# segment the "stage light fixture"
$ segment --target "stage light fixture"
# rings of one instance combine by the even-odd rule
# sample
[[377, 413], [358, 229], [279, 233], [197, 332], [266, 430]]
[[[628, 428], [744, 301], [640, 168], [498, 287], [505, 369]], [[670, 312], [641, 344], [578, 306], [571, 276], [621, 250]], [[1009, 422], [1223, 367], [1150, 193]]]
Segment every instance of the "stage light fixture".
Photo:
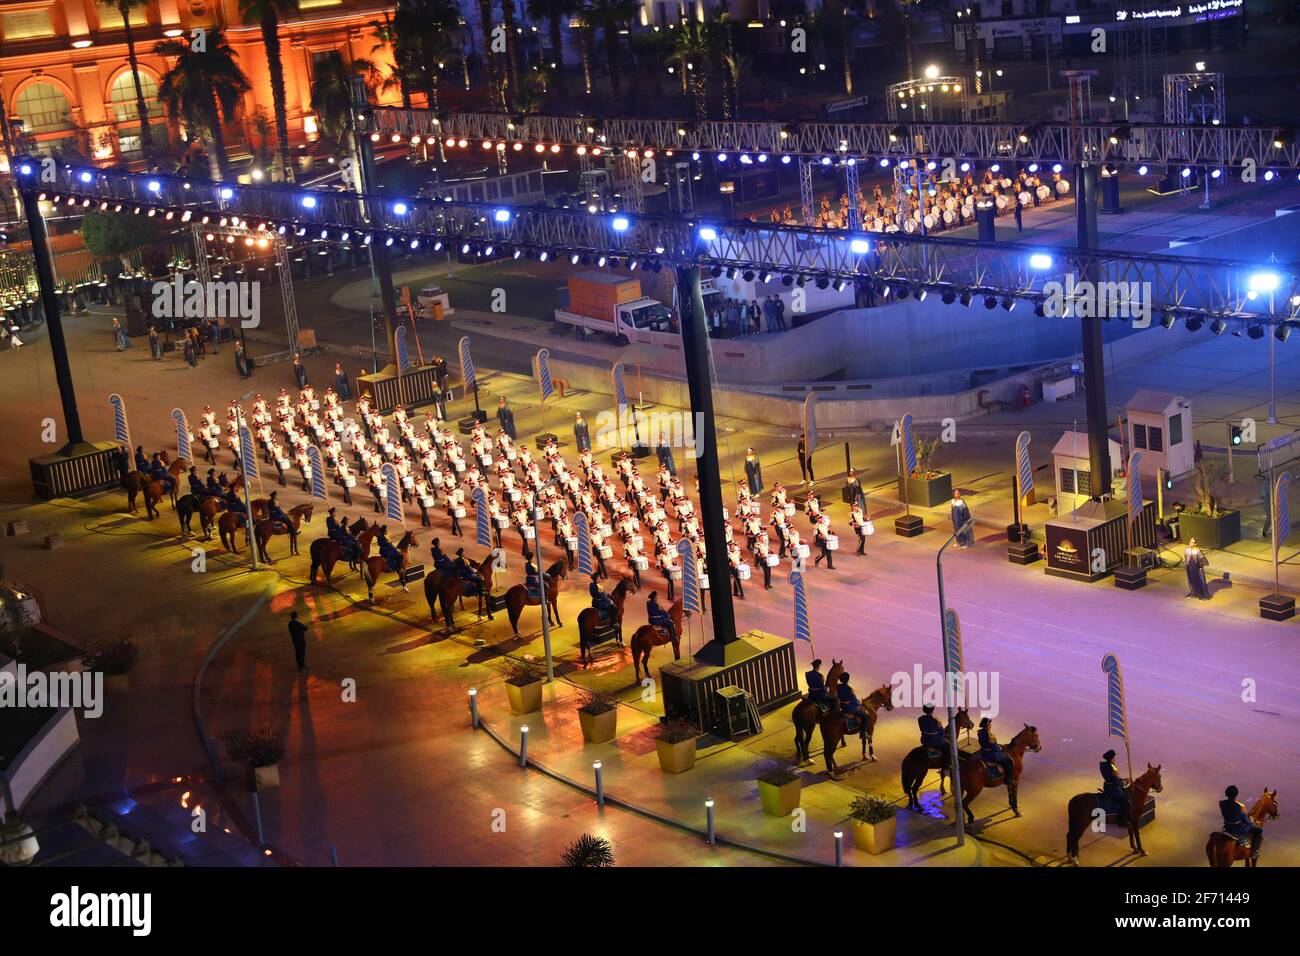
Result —
[[1210, 331], [1216, 336], [1221, 335], [1228, 325], [1222, 318], [1215, 318], [1210, 324]]
[[1252, 324], [1247, 327], [1247, 336], [1253, 340], [1258, 340], [1263, 338], [1264, 334], [1264, 330], [1262, 326], [1258, 324]]
[[1197, 315], [1187, 316], [1184, 322], [1187, 332], [1197, 332], [1204, 326], [1204, 317]]

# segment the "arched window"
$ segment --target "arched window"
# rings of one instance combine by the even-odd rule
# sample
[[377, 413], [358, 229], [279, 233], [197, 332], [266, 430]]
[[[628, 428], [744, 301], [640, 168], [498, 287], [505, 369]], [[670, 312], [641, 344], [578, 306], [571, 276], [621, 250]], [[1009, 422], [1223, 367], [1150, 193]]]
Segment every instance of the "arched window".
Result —
[[51, 83], [38, 81], [27, 86], [18, 94], [15, 104], [15, 112], [23, 120], [26, 131], [32, 133], [44, 133], [71, 129], [72, 123], [68, 102], [64, 93]]
[[[113, 81], [110, 90], [110, 100], [114, 113], [115, 120], [119, 123], [138, 123], [138, 115], [135, 86], [131, 71], [128, 69], [119, 74]], [[149, 72], [141, 70], [139, 75], [142, 94], [150, 117], [162, 115], [163, 107], [158, 97], [158, 85], [156, 80]]]

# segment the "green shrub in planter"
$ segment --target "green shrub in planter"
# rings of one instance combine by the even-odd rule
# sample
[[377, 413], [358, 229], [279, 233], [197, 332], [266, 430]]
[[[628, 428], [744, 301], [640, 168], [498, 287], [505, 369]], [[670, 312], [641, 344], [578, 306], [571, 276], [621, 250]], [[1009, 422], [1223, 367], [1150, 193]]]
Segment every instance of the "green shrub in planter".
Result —
[[512, 660], [507, 664], [505, 683], [512, 713], [516, 715], [523, 715], [541, 710], [545, 671], [537, 662], [530, 660]]
[[579, 720], [585, 742], [596, 744], [604, 743], [614, 739], [617, 733], [617, 706], [615, 702], [599, 694], [587, 693], [578, 709]]
[[266, 721], [251, 728], [227, 731], [222, 738], [228, 754], [232, 759], [249, 767], [253, 785], [257, 790], [279, 785], [278, 765], [285, 752], [285, 730]]
[[701, 731], [687, 721], [671, 720], [662, 724], [656, 739], [656, 750], [661, 769], [670, 773], [679, 773], [687, 771], [694, 766], [696, 755], [696, 739]]
[[859, 849], [874, 855], [883, 853], [893, 848], [896, 834], [897, 807], [891, 802], [873, 794], [864, 794], [854, 799], [850, 809], [850, 817], [855, 846]]
[[774, 762], [762, 771], [757, 779], [761, 803], [766, 813], [780, 817], [788, 816], [799, 806], [801, 791], [801, 775], [787, 764]]

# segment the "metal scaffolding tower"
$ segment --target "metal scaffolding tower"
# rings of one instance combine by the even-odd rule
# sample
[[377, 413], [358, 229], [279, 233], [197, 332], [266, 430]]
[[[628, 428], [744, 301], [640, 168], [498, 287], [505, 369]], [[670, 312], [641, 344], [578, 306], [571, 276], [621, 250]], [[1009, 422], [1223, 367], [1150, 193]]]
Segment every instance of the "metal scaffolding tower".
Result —
[[804, 157], [799, 157], [800, 192], [802, 209], [802, 221], [804, 225], [811, 226], [815, 224], [815, 213], [814, 194], [812, 180], [812, 174], [813, 168], [812, 161]]

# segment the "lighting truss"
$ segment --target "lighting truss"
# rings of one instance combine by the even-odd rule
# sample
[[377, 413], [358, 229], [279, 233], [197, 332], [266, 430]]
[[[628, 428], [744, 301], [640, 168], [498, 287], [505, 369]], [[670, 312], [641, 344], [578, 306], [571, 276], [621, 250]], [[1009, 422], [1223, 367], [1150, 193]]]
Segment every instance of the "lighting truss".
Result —
[[[1086, 276], [1094, 266], [1102, 281], [1122, 284], [1157, 315], [1165, 313], [1275, 325], [1300, 318], [1300, 269], [1289, 265], [1103, 250], [1093, 251], [898, 233], [880, 234], [748, 222], [718, 222], [626, 212], [615, 215], [553, 208], [360, 195], [356, 193], [278, 185], [250, 186], [114, 170], [85, 170], [55, 166], [49, 182], [26, 182], [20, 172], [20, 188], [43, 195], [47, 201], [117, 209], [124, 215], [146, 215], [151, 208], [201, 226], [225, 218], [255, 232], [306, 229], [309, 236], [325, 230], [337, 241], [346, 230], [354, 241], [417, 241], [429, 252], [453, 241], [488, 259], [519, 251], [529, 254], [605, 256], [630, 264], [749, 270], [794, 278], [906, 283], [911, 287], [1040, 301], [1052, 290], [1048, 283]], [[1277, 278], [1271, 294], [1252, 292], [1249, 284], [1263, 271]], [[19, 170], [39, 161], [17, 160]]]
[[1249, 161], [1260, 167], [1300, 169], [1300, 150], [1289, 128], [1126, 124], [1123, 138], [1114, 135], [1119, 124], [1086, 123], [1075, 126], [1065, 123], [1018, 124], [1005, 122], [963, 123], [890, 122], [882, 123], [703, 121], [667, 119], [593, 119], [569, 116], [492, 113], [438, 113], [424, 109], [375, 107], [367, 114], [365, 131], [385, 136], [429, 136], [468, 141], [506, 141], [571, 147], [632, 148], [668, 151], [733, 152], [743, 151], [814, 156], [845, 154], [873, 158], [900, 156], [948, 157], [982, 162], [1095, 163], [1166, 165], [1211, 165], [1238, 167]]

